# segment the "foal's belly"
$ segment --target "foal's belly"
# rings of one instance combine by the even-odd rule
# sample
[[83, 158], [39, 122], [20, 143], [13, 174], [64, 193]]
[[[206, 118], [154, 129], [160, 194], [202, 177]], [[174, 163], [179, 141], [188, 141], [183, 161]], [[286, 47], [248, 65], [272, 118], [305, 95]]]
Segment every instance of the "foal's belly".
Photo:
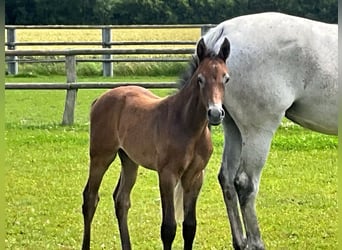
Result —
[[142, 147], [140, 148], [125, 147], [123, 146], [122, 148], [126, 153], [132, 161], [133, 161], [140, 166], [142, 166], [148, 169], [157, 171], [159, 169], [158, 168], [156, 164], [156, 159], [157, 155], [158, 154], [154, 153], [154, 149], [150, 148], [147, 149]]
[[151, 170], [159, 171], [163, 168], [173, 169], [175, 168], [179, 169], [176, 171], [182, 172], [181, 168], [185, 169], [189, 165], [193, 158], [193, 154], [190, 154], [192, 148], [187, 148], [186, 151], [180, 152], [173, 152], [173, 150], [164, 150], [162, 145], [158, 146], [149, 145], [148, 147], [141, 146], [140, 148], [138, 144], [134, 147], [126, 145], [122, 146], [122, 148], [131, 159], [132, 160], [139, 165]]
[[201, 166], [205, 162], [207, 162], [212, 152], [212, 146], [209, 131], [201, 136], [195, 141], [190, 137], [188, 141], [182, 136], [183, 140], [173, 136], [164, 131], [163, 135], [155, 133], [156, 129], [149, 129], [147, 130], [141, 129], [139, 130], [134, 130], [137, 132], [131, 136], [127, 136], [121, 143], [120, 148], [125, 151], [129, 158], [139, 165], [151, 170], [160, 171], [164, 168], [166, 168], [180, 174], [185, 171], [194, 161], [198, 162], [194, 168], [202, 170], [205, 166]]

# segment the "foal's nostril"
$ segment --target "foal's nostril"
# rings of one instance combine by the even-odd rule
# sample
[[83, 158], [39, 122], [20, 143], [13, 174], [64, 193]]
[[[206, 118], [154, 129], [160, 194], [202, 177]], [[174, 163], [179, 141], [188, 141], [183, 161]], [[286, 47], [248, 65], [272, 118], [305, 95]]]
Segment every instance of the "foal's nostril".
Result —
[[221, 117], [223, 118], [225, 116], [225, 112], [224, 109], [221, 109]]

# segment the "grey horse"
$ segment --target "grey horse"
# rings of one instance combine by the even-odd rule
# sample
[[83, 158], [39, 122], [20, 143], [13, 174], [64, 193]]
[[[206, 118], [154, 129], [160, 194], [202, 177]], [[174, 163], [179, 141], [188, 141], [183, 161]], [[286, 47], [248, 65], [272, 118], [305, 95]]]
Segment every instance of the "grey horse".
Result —
[[326, 134], [336, 135], [338, 124], [338, 80], [338, 40], [337, 25], [323, 23], [279, 13], [262, 13], [234, 18], [223, 22], [208, 31], [204, 36], [205, 42], [209, 48], [218, 52], [224, 38], [228, 38], [231, 44], [231, 50], [230, 59], [227, 63], [231, 80], [226, 89], [224, 103], [226, 114], [223, 122], [224, 132], [224, 148], [221, 167], [218, 178], [221, 186], [231, 228], [234, 249], [264, 249], [256, 213], [255, 202], [258, 191], [262, 170], [269, 152], [271, 141], [284, 116], [303, 127]]

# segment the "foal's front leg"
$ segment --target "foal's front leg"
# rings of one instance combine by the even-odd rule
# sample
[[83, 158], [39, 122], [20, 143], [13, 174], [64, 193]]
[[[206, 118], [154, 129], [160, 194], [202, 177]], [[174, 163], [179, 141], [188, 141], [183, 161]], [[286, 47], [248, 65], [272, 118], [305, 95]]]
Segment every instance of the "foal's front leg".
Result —
[[172, 244], [176, 234], [176, 227], [177, 227], [175, 218], [174, 199], [174, 189], [176, 185], [176, 178], [174, 174], [165, 167], [159, 174], [159, 186], [161, 198], [162, 208], [162, 218], [161, 233], [161, 237], [163, 244], [163, 250], [172, 250]]
[[184, 180], [184, 183], [192, 183], [191, 187], [184, 186], [185, 190], [184, 191], [183, 197], [184, 219], [182, 227], [183, 228], [184, 250], [191, 250], [196, 232], [197, 221], [196, 220], [196, 206], [197, 200], [203, 181], [203, 174], [202, 170], [196, 179], [188, 181]]

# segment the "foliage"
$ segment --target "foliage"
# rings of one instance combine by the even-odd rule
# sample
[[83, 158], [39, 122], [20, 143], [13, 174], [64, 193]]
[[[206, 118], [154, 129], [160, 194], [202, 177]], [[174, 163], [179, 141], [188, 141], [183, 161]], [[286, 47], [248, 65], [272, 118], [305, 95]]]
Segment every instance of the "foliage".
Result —
[[337, 10], [338, 2], [335, 0], [319, 0], [315, 1], [305, 0], [214, 0], [175, 0], [171, 1], [155, 0], [77, 0], [72, 1], [66, 0], [54, 1], [46, 0], [6, 0], [5, 5], [6, 14], [5, 19], [6, 24], [159, 24], [204, 23], [218, 23], [222, 21], [236, 16], [267, 11], [278, 11], [332, 23], [337, 23]]
[[[79, 90], [78, 95], [74, 126], [66, 127], [59, 125], [62, 115], [65, 95], [65, 91], [27, 91], [7, 90], [5, 94], [6, 106], [5, 120], [6, 162], [7, 169], [6, 180], [6, 249], [80, 249], [83, 226], [81, 210], [82, 192], [88, 173], [88, 125], [89, 107], [93, 99], [105, 90]], [[258, 213], [263, 235], [267, 249], [337, 249], [337, 151], [337, 138], [323, 135], [305, 130], [285, 120], [275, 136], [267, 163], [264, 169], [257, 204]], [[214, 151], [205, 174], [205, 180], [198, 203], [198, 227], [194, 249], [231, 249], [231, 241], [225, 206], [217, 179], [218, 170], [220, 165], [223, 139], [221, 126], [213, 128]], [[140, 168], [137, 181], [132, 193], [132, 204], [128, 220], [134, 249], [160, 249], [160, 202], [156, 172]], [[120, 249], [119, 233], [113, 211], [112, 193], [116, 184], [120, 169], [117, 159], [105, 175], [100, 191], [101, 199], [93, 222], [92, 239], [92, 249]], [[174, 248], [182, 249], [181, 227], [179, 223]], [[163, 96], [170, 93], [170, 90], [157, 90], [156, 94]], [[59, 77], [51, 77], [50, 81], [60, 81]]]

